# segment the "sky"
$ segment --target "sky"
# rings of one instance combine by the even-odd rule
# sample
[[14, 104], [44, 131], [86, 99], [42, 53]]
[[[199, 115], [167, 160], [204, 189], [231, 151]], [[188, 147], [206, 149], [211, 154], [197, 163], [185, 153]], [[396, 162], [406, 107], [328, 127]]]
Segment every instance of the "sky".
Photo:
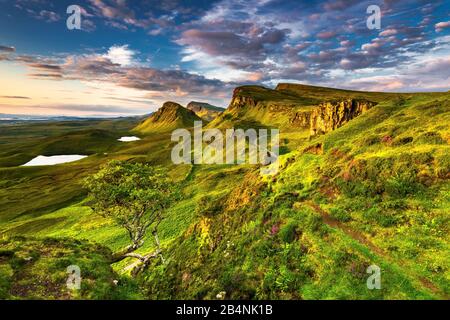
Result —
[[[168, 100], [186, 104], [190, 101], [200, 101], [226, 108], [236, 86], [251, 84], [274, 88], [280, 81], [359, 90], [397, 92], [450, 91], [450, 1], [392, 0], [232, 0], [196, 1], [174, 0], [15, 0], [0, 0], [0, 113], [39, 115], [114, 116], [147, 114], [159, 108], [163, 102]], [[66, 8], [75, 4], [81, 8], [81, 30], [68, 30], [66, 22], [69, 16]], [[367, 21], [373, 12], [366, 12], [369, 5], [378, 5], [381, 11], [381, 29], [368, 28]]]

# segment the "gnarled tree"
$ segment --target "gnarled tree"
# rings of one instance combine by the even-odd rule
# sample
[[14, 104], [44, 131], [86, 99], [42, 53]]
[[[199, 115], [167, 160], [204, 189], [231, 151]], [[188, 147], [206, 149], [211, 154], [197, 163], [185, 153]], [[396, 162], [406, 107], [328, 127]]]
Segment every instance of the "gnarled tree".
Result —
[[[169, 178], [165, 169], [161, 167], [155, 167], [137, 163], [132, 163], [113, 160], [102, 167], [100, 171], [84, 180], [84, 186], [89, 192], [91, 207], [94, 211], [112, 220], [127, 231], [131, 244], [113, 255], [112, 263], [118, 262], [126, 258], [134, 258], [140, 261], [131, 273], [135, 275], [145, 268], [153, 258], [160, 257], [164, 263], [164, 260], [158, 236], [158, 227], [162, 221], [164, 210], [173, 203], [178, 194], [177, 185]], [[156, 250], [147, 254], [139, 254], [135, 251], [143, 246], [149, 231], [153, 236]]]

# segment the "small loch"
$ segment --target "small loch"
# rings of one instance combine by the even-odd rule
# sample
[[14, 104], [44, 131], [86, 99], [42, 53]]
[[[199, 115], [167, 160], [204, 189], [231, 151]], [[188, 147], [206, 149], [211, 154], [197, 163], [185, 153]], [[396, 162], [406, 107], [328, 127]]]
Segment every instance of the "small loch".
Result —
[[21, 166], [24, 166], [22, 167], [39, 166], [47, 166], [73, 162], [80, 160], [87, 157], [86, 155], [65, 155], [47, 156], [43, 156], [41, 155], [36, 157], [30, 161]]

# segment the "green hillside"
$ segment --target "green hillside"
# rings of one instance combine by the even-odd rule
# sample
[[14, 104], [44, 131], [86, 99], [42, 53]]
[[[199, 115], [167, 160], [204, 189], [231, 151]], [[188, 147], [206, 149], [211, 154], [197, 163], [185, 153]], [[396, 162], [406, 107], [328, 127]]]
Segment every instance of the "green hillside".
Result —
[[177, 103], [173, 102], [166, 102], [159, 110], [154, 113], [147, 119], [142, 122], [133, 130], [140, 133], [168, 132], [178, 128], [189, 128], [194, 126], [194, 121], [201, 121], [201, 118], [192, 111], [185, 108]]
[[[215, 299], [219, 293], [227, 299], [447, 299], [450, 295], [449, 217], [450, 207], [450, 93], [385, 94], [283, 84], [275, 90], [253, 86], [237, 88], [228, 109], [207, 127], [280, 127], [281, 163], [278, 175], [269, 178], [259, 175], [259, 166], [243, 165], [173, 165], [170, 159], [171, 148], [170, 131], [182, 127], [190, 128], [199, 117], [177, 104], [169, 103], [139, 125], [136, 119], [37, 124], [0, 125], [0, 293], [0, 298], [65, 298], [114, 299], [118, 298]], [[93, 212], [81, 183], [83, 178], [98, 171], [102, 165], [113, 159], [167, 167], [171, 178], [181, 184], [181, 199], [166, 211], [159, 232], [166, 263], [156, 262], [134, 280], [129, 275], [129, 266], [135, 261], [127, 260], [109, 266], [110, 253], [127, 246], [127, 233], [113, 224], [111, 220]], [[80, 257], [89, 279], [98, 279], [95, 283], [89, 281], [79, 295], [69, 296], [63, 291], [65, 268]], [[19, 167], [39, 154], [54, 155], [62, 153], [76, 153], [90, 155], [81, 161], [46, 167]], [[381, 267], [382, 290], [367, 290], [367, 269], [371, 264]], [[333, 122], [335, 130], [310, 136], [310, 117], [314, 113], [325, 122]], [[117, 142], [117, 137], [143, 132], [142, 140], [128, 143]], [[370, 104], [362, 113], [348, 113], [357, 103]], [[146, 243], [138, 252], [148, 252], [153, 246], [149, 233]], [[19, 279], [21, 274], [36, 274], [39, 281]], [[55, 290], [45, 291], [41, 285], [49, 280]], [[55, 256], [71, 257], [57, 262]], [[111, 279], [120, 282], [111, 289]], [[43, 275], [53, 273], [54, 277], [48, 279]], [[65, 245], [69, 248], [62, 253], [60, 247]], [[13, 282], [23, 287], [14, 289]], [[348, 117], [340, 117], [343, 111]]]
[[[143, 282], [150, 298], [187, 298], [214, 299], [219, 292], [226, 292], [227, 298], [238, 299], [414, 299], [445, 298], [449, 296], [449, 270], [450, 148], [450, 94], [417, 94], [401, 99], [386, 99], [374, 108], [335, 131], [299, 145], [297, 150], [282, 157], [281, 172], [274, 178], [265, 181], [252, 169], [237, 188], [222, 196], [210, 198], [197, 209], [198, 221], [179, 239], [170, 246], [171, 260], [165, 267], [149, 271]], [[370, 291], [366, 287], [366, 268], [373, 264], [381, 266], [383, 289]], [[339, 91], [331, 91], [334, 100]], [[360, 93], [364, 98], [373, 94]], [[167, 277], [160, 277], [162, 271]]]

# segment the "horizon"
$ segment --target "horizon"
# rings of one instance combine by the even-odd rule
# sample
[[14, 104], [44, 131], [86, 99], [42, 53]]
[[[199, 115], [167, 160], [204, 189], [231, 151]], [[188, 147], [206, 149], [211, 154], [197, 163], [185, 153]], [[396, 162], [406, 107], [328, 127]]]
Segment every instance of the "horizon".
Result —
[[[100, 118], [98, 119], [115, 118], [140, 117], [152, 114], [158, 110], [162, 107], [164, 103], [168, 102], [172, 102], [180, 104], [185, 109], [189, 103], [208, 103], [205, 101], [191, 101], [185, 104], [182, 104], [172, 100], [173, 101], [165, 101], [159, 106], [158, 106], [152, 111], [146, 113], [132, 114], [122, 114], [118, 115], [100, 114], [74, 115], [62, 114], [35, 114], [13, 113], [6, 113], [0, 112], [0, 115], [26, 116], [35, 117], [60, 117], [87, 118]], [[335, 87], [327, 87], [317, 86], [300, 83], [294, 83], [282, 82], [277, 85], [284, 84], [293, 84], [313, 87], [326, 88], [336, 90], [346, 90], [358, 92], [380, 93], [399, 94], [404, 94], [439, 93], [443, 93], [450, 92], [450, 90], [436, 91], [418, 91], [412, 92], [404, 91], [406, 92], [397, 91], [399, 92], [379, 91], [368, 91], [347, 89]], [[215, 106], [213, 106], [223, 109], [224, 111], [229, 107]], [[275, 86], [269, 89], [274, 89], [277, 87]]]
[[[205, 1], [158, 3], [151, 1], [82, 0], [76, 3], [81, 9], [81, 30], [69, 30], [67, 25], [69, 1], [21, 0], [12, 3], [0, 0], [3, 9], [0, 15], [0, 114], [47, 116], [106, 117], [141, 116], [155, 111], [166, 101], [176, 101], [184, 106], [191, 101], [205, 102], [224, 108], [228, 106], [234, 88], [243, 85], [259, 85], [272, 88], [278, 83], [294, 83], [348, 90], [407, 93], [428, 92], [446, 92], [450, 90], [450, 3], [443, 1], [431, 3], [422, 0], [404, 1], [379, 0], [375, 1], [334, 0], [320, 1], [237, 0], [227, 1]], [[381, 27], [369, 30], [365, 21], [371, 16], [366, 11], [371, 4], [381, 7]]]

